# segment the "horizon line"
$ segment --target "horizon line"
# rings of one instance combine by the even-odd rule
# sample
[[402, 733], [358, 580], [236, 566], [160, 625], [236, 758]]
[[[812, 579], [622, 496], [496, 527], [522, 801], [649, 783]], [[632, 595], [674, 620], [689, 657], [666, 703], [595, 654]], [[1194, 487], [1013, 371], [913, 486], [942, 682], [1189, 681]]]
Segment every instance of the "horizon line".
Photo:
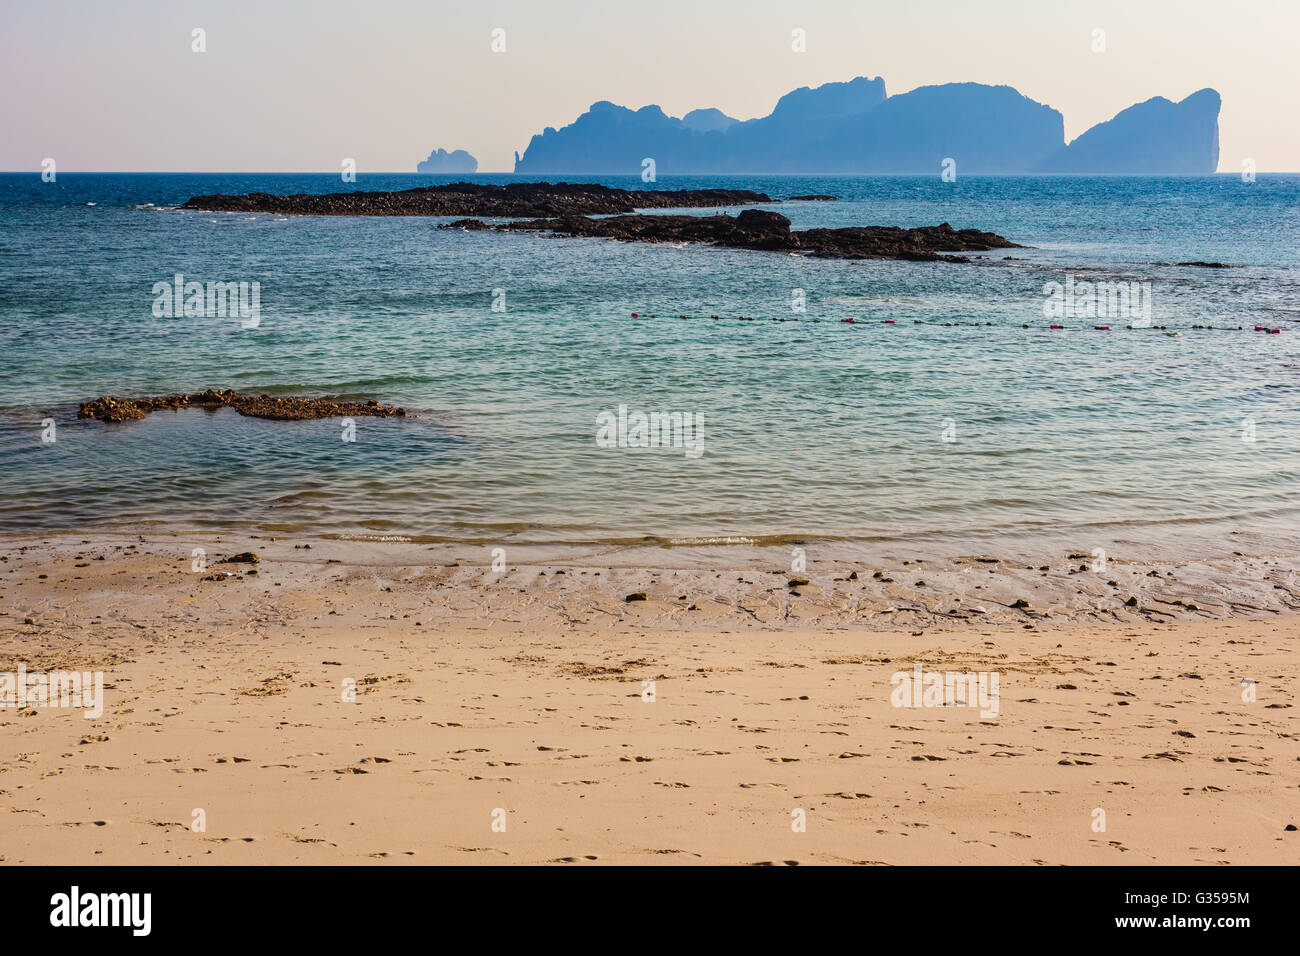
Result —
[[[660, 173], [657, 178], [734, 178], [739, 177], [852, 179], [875, 178], [931, 178], [931, 173], [792, 173], [739, 172], [735, 173]], [[75, 170], [59, 170], [58, 174], [93, 175], [319, 175], [340, 176], [339, 170]], [[1211, 173], [1197, 174], [1132, 173], [990, 173], [964, 174], [961, 178], [1159, 178], [1184, 179], [1224, 176], [1240, 176], [1240, 170], [1217, 170]], [[386, 176], [401, 175], [434, 177], [455, 176], [583, 176], [606, 177], [624, 176], [640, 178], [640, 172], [596, 172], [578, 173], [556, 170], [522, 174], [511, 171], [480, 170], [470, 173], [421, 173], [417, 171], [388, 171], [356, 172], [356, 176]], [[0, 170], [0, 175], [42, 175], [42, 169]], [[1254, 175], [1300, 175], [1300, 170], [1256, 170]]]

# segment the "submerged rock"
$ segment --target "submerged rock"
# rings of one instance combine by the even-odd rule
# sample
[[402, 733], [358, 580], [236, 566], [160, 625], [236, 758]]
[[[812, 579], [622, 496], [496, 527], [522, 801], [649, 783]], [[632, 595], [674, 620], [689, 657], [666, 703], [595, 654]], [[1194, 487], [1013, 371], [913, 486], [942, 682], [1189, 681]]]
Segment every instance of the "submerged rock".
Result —
[[201, 393], [134, 398], [106, 396], [80, 404], [78, 418], [91, 418], [110, 423], [143, 419], [150, 412], [194, 407], [209, 408], [231, 407], [243, 415], [276, 420], [305, 420], [332, 417], [403, 417], [406, 413], [404, 408], [381, 405], [376, 400], [356, 401], [340, 401], [331, 396], [316, 398], [240, 394], [233, 390], [219, 391], [210, 389]]

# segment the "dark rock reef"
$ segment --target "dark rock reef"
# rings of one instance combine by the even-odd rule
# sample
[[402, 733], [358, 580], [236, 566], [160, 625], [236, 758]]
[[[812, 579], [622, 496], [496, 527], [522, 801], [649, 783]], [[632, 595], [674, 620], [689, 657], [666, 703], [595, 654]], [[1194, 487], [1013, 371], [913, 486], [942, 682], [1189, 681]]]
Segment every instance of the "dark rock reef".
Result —
[[111, 423], [142, 419], [150, 412], [194, 407], [211, 409], [229, 407], [244, 415], [284, 421], [346, 416], [351, 417], [403, 417], [406, 413], [404, 408], [382, 405], [374, 400], [360, 401], [339, 401], [330, 396], [315, 398], [240, 394], [233, 390], [219, 391], [210, 389], [201, 393], [135, 398], [103, 397], [81, 404], [78, 413], [78, 418], [92, 418]]
[[249, 212], [301, 215], [376, 216], [453, 216], [532, 217], [621, 214], [648, 208], [706, 208], [774, 201], [765, 194], [748, 190], [707, 189], [631, 191], [590, 184], [534, 182], [496, 185], [457, 183], [390, 192], [356, 190], [346, 193], [278, 195], [257, 192], [245, 195], [212, 195], [191, 197], [181, 208], [208, 211]]
[[[1020, 247], [1000, 236], [971, 229], [957, 231], [948, 224], [910, 229], [878, 226], [791, 231], [789, 219], [773, 211], [750, 209], [733, 216], [723, 214], [704, 216], [635, 214], [637, 209], [710, 208], [777, 201], [758, 191], [718, 189], [629, 191], [592, 184], [514, 183], [502, 186], [462, 182], [395, 192], [366, 192], [281, 196], [262, 193], [192, 197], [184, 206], [189, 209], [307, 215], [474, 216], [517, 219], [506, 224], [490, 225], [477, 218], [463, 218], [439, 227], [469, 230], [546, 231], [559, 235], [599, 237], [650, 242], [698, 242], [735, 248], [795, 252], [824, 257], [857, 259], [882, 258], [964, 262], [970, 258], [949, 253]], [[792, 198], [805, 201], [832, 201], [835, 197], [818, 194]]]
[[956, 230], [949, 224], [908, 229], [880, 226], [811, 229], [792, 233], [789, 219], [776, 212], [754, 209], [741, 211], [738, 216], [626, 215], [598, 219], [576, 216], [518, 221], [489, 227], [477, 220], [460, 220], [439, 228], [492, 229], [503, 231], [548, 231], [557, 235], [597, 237], [650, 242], [698, 242], [733, 248], [801, 253], [819, 257], [854, 259], [887, 258], [927, 261], [970, 262], [969, 257], [947, 253], [1022, 247], [993, 233], [970, 229]]

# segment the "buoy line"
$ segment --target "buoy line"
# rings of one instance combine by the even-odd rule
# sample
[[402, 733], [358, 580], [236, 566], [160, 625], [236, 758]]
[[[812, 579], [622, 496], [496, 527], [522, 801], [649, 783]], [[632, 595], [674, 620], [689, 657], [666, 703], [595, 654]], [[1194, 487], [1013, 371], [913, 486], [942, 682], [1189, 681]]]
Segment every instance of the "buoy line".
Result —
[[[1068, 326], [1063, 324], [1050, 324], [1044, 327], [1022, 322], [1020, 328], [1027, 329], [1056, 330], [1066, 331], [1081, 330], [1112, 331], [1116, 330], [1149, 331], [1164, 331], [1171, 335], [1180, 334], [1179, 330], [1230, 331], [1248, 331], [1244, 326], [1218, 326], [1194, 324], [1190, 326], [1176, 327], [1172, 330], [1166, 325], [1125, 326], [1093, 325]], [[834, 323], [841, 324], [866, 325], [874, 324], [897, 325], [900, 320], [890, 319], [867, 320], [850, 317], [838, 319], [786, 317], [774, 316], [767, 321], [782, 322]], [[927, 322], [923, 320], [912, 320], [912, 324], [928, 325], [932, 327], [1011, 327], [992, 322]], [[725, 321], [730, 320], [746, 322], [765, 321], [761, 318], [752, 316], [729, 316], [711, 315], [703, 318], [715, 321]], [[1271, 334], [1280, 334], [1282, 329], [1256, 325], [1250, 331]], [[657, 314], [632, 312], [631, 318], [657, 318]], [[676, 315], [677, 319], [690, 320], [698, 317], [689, 315]]]

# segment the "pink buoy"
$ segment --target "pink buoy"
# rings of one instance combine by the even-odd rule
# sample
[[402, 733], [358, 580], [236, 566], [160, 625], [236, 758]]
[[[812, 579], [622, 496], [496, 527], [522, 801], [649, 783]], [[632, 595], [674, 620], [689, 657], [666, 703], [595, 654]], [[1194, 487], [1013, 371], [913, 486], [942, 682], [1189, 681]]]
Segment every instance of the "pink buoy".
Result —
[[1280, 334], [1281, 330], [1279, 329], [1269, 329], [1266, 334]]
[[885, 324], [896, 324], [896, 320], [883, 320], [884, 325]]
[[1048, 327], [1053, 330], [1058, 330], [1066, 328], [1062, 325], [1057, 324], [1053, 324]]
[[843, 324], [844, 323], [854, 323], [855, 319], [851, 317], [842, 319]]
[[1110, 330], [1110, 326], [1094, 326], [1095, 331], [1096, 330]]
[[635, 312], [632, 312], [631, 315], [632, 318], [637, 318], [639, 317], [639, 313]]
[[1259, 325], [1254, 326], [1254, 331], [1265, 331], [1265, 332], [1269, 331], [1267, 327]]

